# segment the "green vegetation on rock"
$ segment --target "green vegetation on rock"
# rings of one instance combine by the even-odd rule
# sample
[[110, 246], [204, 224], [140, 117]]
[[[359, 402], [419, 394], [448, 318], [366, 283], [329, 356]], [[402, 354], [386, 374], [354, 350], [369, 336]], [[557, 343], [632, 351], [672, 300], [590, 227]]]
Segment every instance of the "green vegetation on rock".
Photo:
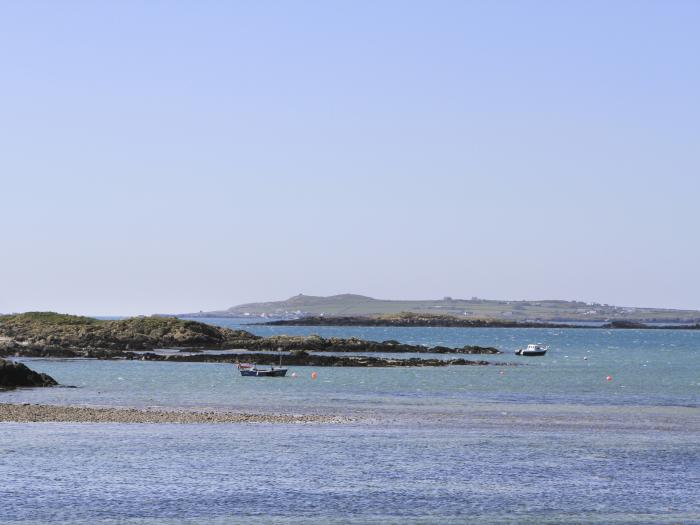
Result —
[[26, 312], [26, 313], [2, 316], [0, 316], [0, 322], [5, 321], [9, 323], [30, 324], [38, 323], [50, 325], [75, 325], [94, 324], [102, 321], [89, 317], [64, 314], [53, 312]]
[[218, 347], [238, 338], [253, 339], [257, 337], [247, 332], [232, 330], [194, 321], [189, 321], [163, 317], [138, 317], [120, 320], [100, 320], [92, 318], [47, 312], [31, 312], [31, 313], [0, 316], [0, 337], [16, 345], [36, 347], [77, 348], [87, 348], [121, 350], [145, 349], [168, 346], [185, 347]]

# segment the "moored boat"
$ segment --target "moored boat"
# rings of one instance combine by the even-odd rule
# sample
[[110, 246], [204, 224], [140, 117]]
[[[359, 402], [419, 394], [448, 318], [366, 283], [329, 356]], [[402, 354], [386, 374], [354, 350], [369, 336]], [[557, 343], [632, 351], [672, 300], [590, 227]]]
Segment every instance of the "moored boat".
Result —
[[525, 356], [544, 356], [546, 353], [549, 347], [539, 343], [537, 344], [528, 344], [526, 348], [519, 348], [515, 353], [516, 355]]
[[288, 368], [273, 367], [261, 369], [254, 365], [253, 367], [244, 368], [238, 367], [242, 377], [283, 377], [286, 375]]
[[256, 364], [252, 363], [235, 363], [236, 368], [240, 371], [242, 377], [284, 377], [286, 374], [288, 369], [281, 366], [281, 356], [280, 358], [280, 367], [271, 366], [268, 368], [258, 368]]

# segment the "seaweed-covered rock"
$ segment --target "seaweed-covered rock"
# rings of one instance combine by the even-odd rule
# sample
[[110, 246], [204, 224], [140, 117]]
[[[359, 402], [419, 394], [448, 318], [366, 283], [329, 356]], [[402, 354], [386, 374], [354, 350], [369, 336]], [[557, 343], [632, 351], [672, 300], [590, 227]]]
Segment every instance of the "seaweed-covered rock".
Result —
[[[377, 357], [378, 356], [327, 355], [302, 351], [294, 351], [283, 355], [283, 366], [353, 367], [431, 367], [456, 365], [457, 366], [478, 366], [494, 364], [484, 360], [467, 360], [462, 358], [446, 359], [424, 359], [417, 357], [412, 357], [404, 359]], [[138, 354], [131, 352], [125, 352], [124, 358], [149, 361], [190, 362], [216, 362], [220, 363], [253, 362], [259, 365], [278, 365], [280, 357], [277, 353], [265, 352], [258, 353], [220, 354], [201, 353], [197, 354], [179, 354], [165, 355], [149, 352]], [[511, 366], [505, 363], [498, 363], [499, 366]]]
[[451, 348], [442, 346], [428, 347], [420, 345], [406, 344], [393, 340], [380, 342], [365, 340], [353, 337], [347, 338], [339, 338], [335, 337], [323, 338], [317, 335], [303, 336], [290, 336], [281, 335], [254, 339], [241, 339], [235, 342], [235, 348], [251, 350], [274, 351], [295, 351], [299, 350], [333, 352], [365, 352], [404, 353], [426, 353], [485, 354], [501, 354], [498, 349], [491, 347], [472, 346], [468, 345], [460, 348]]

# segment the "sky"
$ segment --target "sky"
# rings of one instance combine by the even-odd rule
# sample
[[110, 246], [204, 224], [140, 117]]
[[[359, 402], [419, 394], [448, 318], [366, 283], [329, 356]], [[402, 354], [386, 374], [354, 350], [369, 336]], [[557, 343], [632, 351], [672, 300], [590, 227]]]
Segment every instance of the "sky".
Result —
[[0, 17], [0, 312], [46, 310], [95, 315], [123, 315], [219, 309], [246, 302], [281, 299], [297, 294], [360, 293], [380, 298], [417, 299], [476, 296], [495, 299], [572, 299], [621, 305], [700, 309], [700, 3], [695, 1], [357, 1], [39, 2], [3, 2]]

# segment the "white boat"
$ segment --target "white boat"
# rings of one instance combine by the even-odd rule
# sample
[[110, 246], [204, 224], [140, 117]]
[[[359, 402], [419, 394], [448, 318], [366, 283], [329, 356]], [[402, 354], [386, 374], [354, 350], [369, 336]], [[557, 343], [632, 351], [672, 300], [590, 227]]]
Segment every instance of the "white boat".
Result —
[[544, 356], [546, 353], [549, 347], [539, 343], [535, 344], [528, 344], [526, 348], [519, 348], [515, 353], [516, 355], [525, 356]]

